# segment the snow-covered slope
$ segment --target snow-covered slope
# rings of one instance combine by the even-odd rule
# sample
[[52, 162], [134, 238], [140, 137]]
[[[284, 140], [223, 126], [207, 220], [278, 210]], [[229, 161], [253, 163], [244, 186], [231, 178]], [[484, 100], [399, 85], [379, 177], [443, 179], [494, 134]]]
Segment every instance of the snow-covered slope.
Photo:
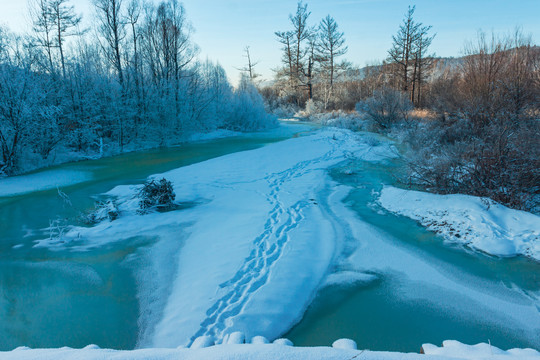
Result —
[[418, 221], [429, 229], [437, 232], [444, 236], [447, 241], [462, 243], [472, 248], [497, 256], [512, 256], [520, 254], [540, 261], [540, 217], [527, 212], [510, 209], [502, 205], [473, 196], [455, 194], [451, 195], [440, 195], [423, 192], [400, 189], [386, 185], [381, 192], [379, 203], [388, 210], [394, 213], [406, 216]]
[[40, 241], [36, 246], [59, 247], [83, 251], [131, 238], [144, 236], [157, 238], [143, 271], [138, 271], [141, 312], [139, 346], [170, 347], [190, 344], [196, 337], [209, 335], [221, 342], [227, 334], [240, 330], [249, 337], [256, 334], [275, 339], [299, 320], [323, 280], [334, 259], [340, 229], [332, 216], [327, 216], [327, 207], [320, 204], [338, 204], [348, 191], [333, 185], [327, 173], [327, 168], [354, 156], [376, 161], [395, 155], [389, 145], [369, 146], [362, 136], [340, 129], [326, 129], [309, 136], [297, 138], [251, 151], [233, 154], [174, 170], [154, 177], [159, 179], [164, 177], [173, 182], [178, 202], [183, 203], [198, 203], [194, 207], [178, 211], [140, 216], [135, 214], [138, 187], [116, 187], [108, 194], [116, 197], [122, 215], [119, 220], [102, 223], [92, 228], [75, 228], [61, 239]]

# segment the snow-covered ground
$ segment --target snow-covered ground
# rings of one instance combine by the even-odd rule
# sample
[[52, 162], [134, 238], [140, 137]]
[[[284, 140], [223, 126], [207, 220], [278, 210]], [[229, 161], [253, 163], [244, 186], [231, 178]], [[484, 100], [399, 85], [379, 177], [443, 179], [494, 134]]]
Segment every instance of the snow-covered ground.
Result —
[[136, 214], [138, 186], [123, 186], [113, 189], [108, 195], [116, 198], [121, 215], [120, 219], [90, 228], [75, 228], [60, 239], [39, 241], [37, 245], [52, 248], [69, 248], [74, 251], [86, 251], [118, 241], [144, 236], [158, 238], [149, 253], [143, 271], [138, 272], [141, 332], [139, 342], [140, 347], [173, 347], [190, 344], [198, 336], [211, 335], [220, 343], [230, 332], [243, 331], [248, 337], [258, 334], [273, 339], [285, 332], [299, 320], [319, 287], [323, 284], [338, 252], [341, 230], [334, 217], [328, 215], [328, 207], [338, 206], [349, 190], [334, 185], [327, 173], [327, 168], [353, 157], [376, 161], [396, 155], [389, 144], [368, 145], [368, 137], [337, 129], [326, 129], [309, 136], [292, 139], [255, 150], [232, 154], [153, 176], [158, 179], [164, 177], [173, 182], [178, 202], [198, 204], [191, 208], [164, 213], [157, 213], [141, 216]]
[[444, 341], [441, 347], [425, 343], [422, 347], [424, 354], [387, 352], [377, 352], [366, 350], [355, 350], [353, 341], [345, 339], [341, 339], [334, 342], [333, 347], [296, 347], [284, 345], [285, 341], [279, 341], [273, 344], [260, 343], [261, 337], [257, 337], [251, 344], [236, 343], [213, 346], [209, 342], [201, 347], [170, 349], [159, 348], [124, 351], [101, 349], [93, 344], [81, 349], [62, 348], [58, 349], [31, 349], [23, 347], [10, 352], [0, 352], [0, 359], [28, 359], [53, 360], [76, 359], [80, 360], [107, 359], [124, 359], [187, 360], [204, 359], [213, 360], [238, 359], [249, 360], [253, 359], [262, 360], [345, 360], [350, 359], [379, 360], [434, 360], [455, 359], [467, 360], [471, 359], [480, 360], [540, 360], [540, 353], [532, 349], [512, 349], [505, 351], [489, 344], [466, 345], [456, 341]]
[[388, 211], [405, 216], [420, 222], [424, 226], [431, 230], [441, 234], [449, 242], [461, 243], [471, 248], [497, 256], [507, 256], [524, 255], [540, 261], [540, 217], [530, 213], [511, 209], [491, 201], [472, 196], [456, 194], [452, 195], [441, 195], [386, 186], [381, 192], [378, 202]]

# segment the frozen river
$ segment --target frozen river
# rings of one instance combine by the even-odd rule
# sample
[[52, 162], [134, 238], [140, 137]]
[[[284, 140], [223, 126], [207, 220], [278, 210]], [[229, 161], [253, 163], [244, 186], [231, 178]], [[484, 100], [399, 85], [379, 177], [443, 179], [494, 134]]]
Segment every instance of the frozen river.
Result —
[[[328, 225], [328, 234], [337, 234], [335, 239], [322, 236], [321, 250], [328, 240], [340, 243], [333, 258], [329, 268], [320, 268], [330, 274], [315, 293], [305, 297], [313, 300], [304, 317], [287, 335], [298, 345], [327, 345], [339, 337], [354, 338], [361, 348], [377, 350], [418, 351], [420, 344], [427, 342], [438, 344], [447, 338], [469, 343], [490, 341], [500, 347], [540, 347], [540, 299], [540, 264], [524, 258], [499, 259], [443, 244], [440, 238], [422, 228], [413, 221], [387, 213], [374, 203], [383, 184], [393, 184], [401, 166], [397, 159], [371, 161], [368, 156], [352, 157], [332, 143], [330, 148], [296, 163], [292, 155], [290, 171], [274, 171], [263, 179], [268, 191], [255, 185], [259, 179], [255, 172], [249, 185], [215, 176], [215, 192], [201, 203], [186, 203], [188, 207], [205, 209], [207, 199], [219, 204], [219, 197], [229, 191], [245, 197], [238, 203], [249, 207], [250, 196], [261, 196], [269, 206], [267, 223], [276, 228], [268, 227], [261, 237], [272, 251], [272, 235], [280, 246], [280, 231], [289, 231], [288, 241], [316, 231], [307, 225], [316, 204], [323, 210], [312, 215], [333, 219]], [[254, 149], [289, 138], [306, 129], [305, 125], [287, 124], [278, 131], [209, 141], [168, 149], [149, 151], [61, 166], [10, 180], [8, 185], [0, 183], [0, 266], [0, 350], [9, 350], [17, 346], [44, 347], [82, 347], [91, 343], [104, 347], [122, 349], [154, 345], [168, 346], [167, 329], [174, 326], [177, 314], [164, 299], [151, 299], [140, 294], [158, 294], [164, 289], [152, 288], [156, 281], [146, 260], [150, 254], [164, 263], [175, 263], [176, 255], [190, 252], [189, 238], [204, 235], [195, 225], [185, 234], [178, 234], [179, 241], [160, 241], [148, 231], [136, 236], [126, 230], [127, 235], [103, 240], [103, 245], [77, 252], [64, 246], [34, 247], [35, 241], [57, 236], [67, 224], [80, 224], [79, 215], [94, 206], [93, 196], [104, 193], [119, 185], [141, 184], [149, 175], [201, 163], [192, 173], [205, 181], [204, 161], [228, 154]], [[249, 321], [248, 315], [255, 296], [242, 303], [238, 314], [219, 323], [219, 316], [193, 320], [199, 329], [195, 334], [223, 332], [221, 325], [239, 326]], [[225, 288], [233, 282], [257, 284], [242, 267], [221, 287]], [[292, 195], [299, 185], [314, 186], [313, 197], [294, 202]], [[220, 317], [235, 307], [222, 301], [230, 293], [219, 293], [214, 309]], [[158, 273], [161, 286], [179, 278], [174, 266]], [[340, 183], [350, 190], [342, 203], [331, 196]], [[273, 253], [264, 257], [271, 283], [279, 274], [269, 262]], [[329, 182], [319, 189], [314, 185], [322, 172], [328, 174]], [[197, 210], [186, 209], [186, 222], [197, 222]], [[258, 245], [258, 236], [254, 243], [238, 244], [238, 252], [249, 251], [248, 246]], [[259, 159], [264, 173], [264, 152], [245, 159]], [[253, 294], [264, 292], [264, 284], [257, 287]], [[256, 208], [250, 215], [254, 217], [253, 226], [257, 226]], [[32, 184], [43, 190], [31, 193]], [[181, 294], [183, 284], [174, 284]], [[222, 168], [220, 174], [233, 177]], [[156, 310], [164, 320], [156, 320]], [[265, 331], [260, 322], [253, 325]]]

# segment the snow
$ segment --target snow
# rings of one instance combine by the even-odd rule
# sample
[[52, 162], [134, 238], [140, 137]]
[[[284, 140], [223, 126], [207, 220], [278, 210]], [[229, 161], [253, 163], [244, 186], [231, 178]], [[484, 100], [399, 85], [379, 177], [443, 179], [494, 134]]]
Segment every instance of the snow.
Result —
[[93, 175], [89, 172], [73, 170], [46, 170], [38, 173], [16, 176], [0, 179], [0, 197], [14, 196], [33, 192], [53, 189], [61, 187], [70, 186], [90, 180]]
[[328, 275], [325, 280], [323, 286], [334, 286], [349, 287], [353, 287], [361, 285], [365, 285], [377, 280], [377, 276], [373, 274], [368, 273], [364, 273], [356, 271], [345, 270], [343, 271], [339, 271]]
[[209, 336], [201, 336], [194, 340], [190, 348], [195, 349], [204, 348], [209, 347], [215, 345], [215, 341], [213, 337]]
[[357, 349], [357, 345], [355, 341], [350, 339], [338, 339], [332, 343], [332, 346], [333, 348], [344, 349], [356, 350]]
[[142, 216], [136, 214], [138, 186], [121, 186], [111, 190], [107, 195], [115, 199], [120, 215], [119, 220], [102, 222], [91, 228], [75, 227], [60, 239], [43, 239], [35, 246], [76, 251], [87, 251], [135, 237], [155, 238], [155, 244], [147, 253], [145, 264], [135, 266], [144, 270], [136, 272], [141, 310], [139, 347], [175, 347], [190, 344], [200, 336], [212, 336], [220, 344], [229, 334], [240, 331], [249, 339], [256, 334], [274, 340], [299, 320], [328, 273], [334, 260], [339, 229], [333, 218], [327, 216], [326, 203], [339, 203], [350, 189], [335, 186], [326, 171], [330, 167], [350, 158], [361, 158], [371, 161], [379, 161], [396, 155], [389, 145], [369, 146], [363, 136], [341, 129], [324, 129], [313, 134], [292, 139], [254, 150], [229, 155], [152, 176], [157, 179], [164, 177], [172, 181], [178, 203], [195, 203], [195, 207], [163, 213], [154, 213]]
[[245, 343], [245, 334], [237, 331], [227, 335], [226, 336], [223, 342], [223, 343], [228, 344], [241, 344]]
[[505, 359], [517, 358], [522, 359], [536, 359], [540, 358], [540, 353], [533, 349], [512, 349], [504, 351], [490, 344], [483, 343], [472, 345], [463, 344], [454, 340], [445, 340], [440, 348], [431, 344], [425, 344], [421, 347], [426, 355], [438, 355], [464, 359], [494, 359], [498, 358]]
[[26, 347], [21, 347], [9, 352], [0, 352], [0, 360], [17, 359], [64, 360], [75, 359], [79, 360], [124, 359], [136, 360], [141, 359], [170, 360], [187, 360], [204, 359], [213, 360], [238, 359], [249, 360], [253, 359], [262, 360], [312, 360], [316, 359], [329, 360], [358, 359], [371, 360], [437, 360], [454, 359], [467, 360], [471, 359], [532, 360], [540, 360], [540, 353], [531, 349], [514, 349], [503, 351], [493, 346], [487, 344], [467, 345], [454, 341], [444, 341], [442, 348], [429, 344], [423, 344], [424, 354], [388, 352], [357, 350], [352, 347], [356, 344], [351, 340], [341, 339], [334, 342], [335, 347], [302, 347], [284, 346], [272, 344], [231, 344], [194, 348], [164, 349], [160, 348], [132, 350], [128, 351], [104, 349], [91, 345], [81, 349], [73, 349], [66, 347], [58, 349], [30, 349]]
[[497, 203], [473, 196], [456, 194], [450, 195], [440, 195], [385, 186], [381, 192], [378, 202], [388, 211], [414, 219], [429, 229], [443, 235], [446, 241], [463, 244], [473, 249], [497, 256], [507, 256], [524, 255], [540, 261], [540, 217], [527, 212], [510, 209]]

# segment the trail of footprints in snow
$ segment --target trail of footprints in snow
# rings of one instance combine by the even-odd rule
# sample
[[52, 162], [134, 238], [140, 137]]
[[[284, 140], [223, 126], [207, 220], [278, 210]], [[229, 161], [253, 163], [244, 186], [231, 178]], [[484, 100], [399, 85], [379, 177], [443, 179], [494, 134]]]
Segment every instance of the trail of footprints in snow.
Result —
[[299, 162], [292, 168], [285, 171], [267, 176], [266, 178], [271, 190], [266, 200], [273, 206], [269, 214], [262, 233], [253, 240], [253, 248], [241, 267], [231, 279], [221, 284], [219, 287], [228, 291], [211, 307], [206, 312], [207, 318], [200, 325], [200, 329], [191, 337], [191, 342], [201, 336], [212, 336], [217, 339], [222, 340], [232, 322], [227, 320], [239, 314], [253, 293], [267, 282], [272, 265], [278, 260], [286, 243], [289, 239], [289, 232], [297, 226], [304, 218], [301, 210], [310, 203], [306, 201], [300, 201], [287, 208], [280, 200], [278, 195], [282, 185], [291, 179], [299, 177], [305, 174], [309, 165], [317, 164], [328, 159], [335, 153], [338, 144], [334, 144], [331, 150], [317, 159]]

